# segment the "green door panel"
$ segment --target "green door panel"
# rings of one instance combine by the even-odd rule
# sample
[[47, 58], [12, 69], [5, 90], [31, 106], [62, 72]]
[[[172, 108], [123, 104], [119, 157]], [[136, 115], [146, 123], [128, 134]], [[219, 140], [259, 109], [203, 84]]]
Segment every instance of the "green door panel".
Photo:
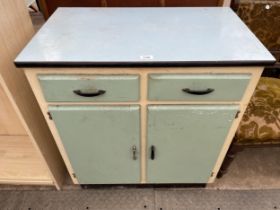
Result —
[[[38, 75], [38, 79], [42, 89], [46, 101], [51, 102], [94, 102], [98, 101], [103, 102], [113, 102], [136, 101], [139, 99], [139, 75], [77, 75], [79, 74], [59, 75], [44, 74]], [[79, 90], [85, 93], [93, 93], [102, 90], [107, 91], [103, 94], [98, 96], [90, 97], [86, 97], [80, 96], [74, 93], [73, 90]]]
[[[77, 178], [80, 184], [117, 184], [140, 183], [140, 138], [140, 106], [134, 106], [50, 106], [49, 109], [59, 134]], [[132, 147], [135, 145], [137, 149], [136, 154], [137, 159], [133, 161], [133, 154]]]
[[[147, 136], [148, 140], [147, 149], [147, 177], [148, 183], [207, 183], [229, 130], [239, 107], [235, 105], [152, 105], [148, 107], [148, 125]], [[151, 161], [151, 148], [152, 144], [155, 148], [155, 158]]]
[[[165, 100], [167, 101], [172, 100], [176, 100], [183, 101], [181, 100], [198, 101], [237, 101], [241, 100], [244, 93], [250, 80], [251, 76], [250, 74], [150, 74], [148, 80], [148, 96], [149, 100]], [[201, 91], [206, 90], [209, 88], [215, 90], [209, 94], [201, 95], [195, 95], [182, 91], [182, 89], [187, 89], [197, 91]]]

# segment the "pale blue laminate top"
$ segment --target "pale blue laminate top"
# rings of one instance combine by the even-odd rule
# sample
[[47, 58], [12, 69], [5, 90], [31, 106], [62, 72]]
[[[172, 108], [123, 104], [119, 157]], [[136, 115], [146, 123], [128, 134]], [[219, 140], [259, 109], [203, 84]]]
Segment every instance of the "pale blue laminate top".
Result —
[[33, 38], [16, 59], [15, 63], [19, 66], [43, 66], [47, 65], [60, 66], [91, 66], [114, 65], [180, 65], [185, 66], [194, 65], [259, 65], [273, 63], [274, 58], [255, 36], [230, 8], [214, 8], [59, 8]]

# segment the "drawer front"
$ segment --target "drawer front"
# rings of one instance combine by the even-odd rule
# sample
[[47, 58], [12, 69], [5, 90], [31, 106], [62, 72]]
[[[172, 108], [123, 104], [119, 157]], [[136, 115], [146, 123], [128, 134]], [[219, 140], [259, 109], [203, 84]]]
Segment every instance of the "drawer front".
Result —
[[237, 101], [241, 100], [244, 93], [251, 77], [251, 74], [150, 74], [148, 80], [149, 80], [148, 85], [148, 96], [149, 100], [160, 100], [165, 101], [174, 100], [183, 101], [181, 100], [198, 101]]
[[137, 101], [139, 98], [139, 75], [38, 75], [38, 79], [42, 88], [43, 93], [46, 101], [51, 102], [116, 102]]

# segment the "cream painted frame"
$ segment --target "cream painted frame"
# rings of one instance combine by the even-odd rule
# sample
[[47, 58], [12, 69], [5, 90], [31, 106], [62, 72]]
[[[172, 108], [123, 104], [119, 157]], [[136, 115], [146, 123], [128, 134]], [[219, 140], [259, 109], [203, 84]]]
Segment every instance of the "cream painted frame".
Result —
[[[149, 104], [232, 104], [239, 105], [240, 109], [240, 112], [234, 121], [229, 131], [215, 165], [212, 171], [212, 174], [207, 183], [212, 183], [215, 179], [223, 161], [247, 106], [259, 80], [264, 67], [260, 66], [255, 66], [253, 67], [168, 67], [164, 68], [160, 67], [134, 68], [25, 68], [24, 71], [42, 111], [59, 149], [64, 160], [72, 180], [75, 184], [79, 184], [67, 155], [53, 121], [49, 118], [48, 111], [48, 105], [60, 105], [65, 104], [70, 105], [85, 104], [110, 104], [114, 105], [137, 104], [141, 105], [141, 183], [146, 183], [146, 148], [146, 136], [146, 106]], [[140, 101], [136, 102], [120, 102], [116, 103], [108, 102], [90, 102], [52, 103], [46, 102], [37, 77], [38, 74], [140, 74]], [[170, 73], [174, 74], [178, 73], [193, 74], [211, 74], [215, 73], [232, 74], [244, 73], [252, 75], [246, 90], [241, 101], [206, 101], [202, 102], [196, 101], [148, 101], [147, 96], [147, 88], [148, 86], [147, 75], [151, 73]]]

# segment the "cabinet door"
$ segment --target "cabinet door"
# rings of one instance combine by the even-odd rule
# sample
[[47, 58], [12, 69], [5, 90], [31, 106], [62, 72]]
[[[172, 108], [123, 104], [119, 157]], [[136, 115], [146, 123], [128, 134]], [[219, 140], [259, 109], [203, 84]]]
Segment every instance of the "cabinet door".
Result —
[[59, 134], [77, 178], [80, 184], [106, 184], [139, 183], [140, 179], [140, 171], [139, 150], [140, 140], [139, 106], [51, 106], [49, 109]]
[[147, 177], [148, 183], [207, 183], [226, 137], [237, 112], [239, 106], [231, 105], [156, 105], [152, 106], [148, 106], [148, 146]]

